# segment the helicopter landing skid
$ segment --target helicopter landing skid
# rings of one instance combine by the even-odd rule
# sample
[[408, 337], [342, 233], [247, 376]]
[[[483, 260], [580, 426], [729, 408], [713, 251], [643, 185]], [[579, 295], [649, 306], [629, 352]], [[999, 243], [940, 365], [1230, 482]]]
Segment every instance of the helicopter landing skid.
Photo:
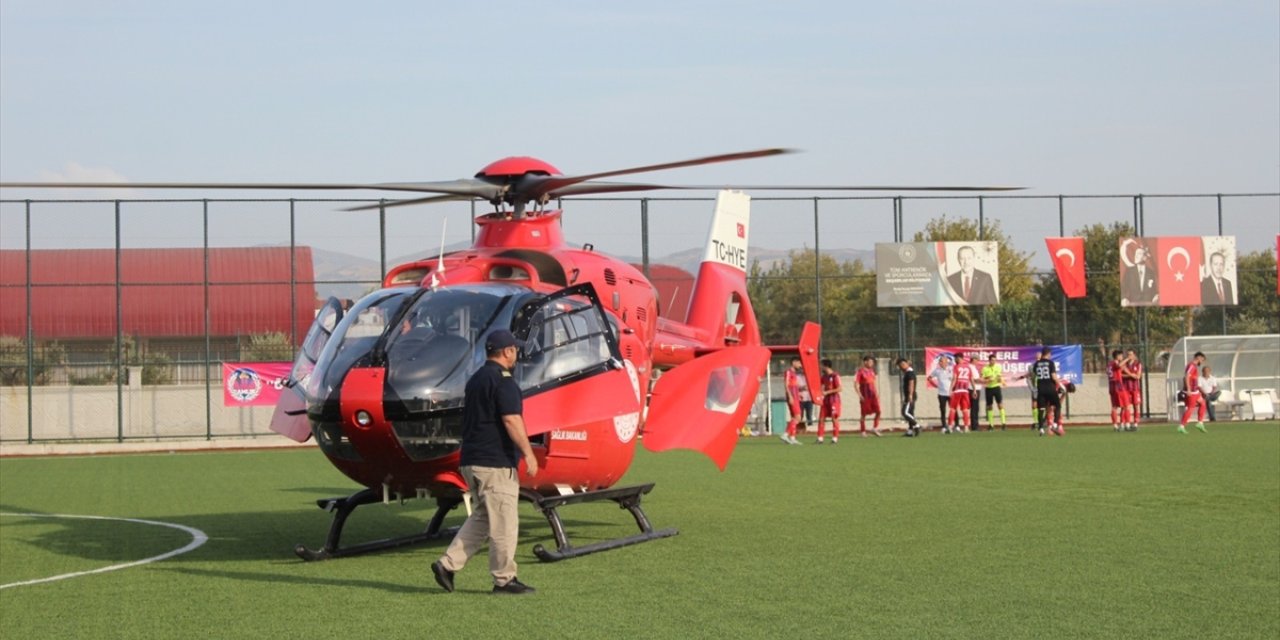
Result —
[[[533, 548], [534, 554], [543, 562], [552, 562], [676, 535], [678, 531], [672, 528], [655, 531], [640, 505], [641, 497], [653, 488], [654, 483], [641, 485], [553, 496], [544, 496], [533, 491], [521, 490], [522, 497], [535, 505], [548, 520], [556, 542], [556, 549], [551, 551], [538, 544]], [[638, 534], [579, 546], [570, 545], [557, 509], [564, 505], [610, 499], [630, 512], [642, 532]]]
[[347, 518], [358, 506], [383, 501], [383, 493], [379, 490], [367, 488], [346, 497], [320, 499], [315, 502], [321, 508], [335, 513], [324, 547], [318, 550], [312, 550], [301, 544], [296, 545], [294, 551], [303, 561], [315, 561], [354, 555], [414, 544], [426, 541], [452, 537], [457, 528], [441, 529], [446, 514], [461, 503], [461, 499], [438, 499], [438, 507], [423, 533], [362, 543], [346, 547], [339, 546], [341, 534]]

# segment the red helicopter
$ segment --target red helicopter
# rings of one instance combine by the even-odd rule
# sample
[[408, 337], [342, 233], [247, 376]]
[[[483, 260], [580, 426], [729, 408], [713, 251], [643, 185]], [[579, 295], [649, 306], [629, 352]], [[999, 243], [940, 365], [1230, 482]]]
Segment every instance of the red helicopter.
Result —
[[[378, 189], [431, 193], [437, 195], [352, 208], [356, 210], [454, 200], [486, 199], [496, 209], [475, 219], [479, 228], [473, 247], [397, 266], [386, 274], [381, 287], [346, 309], [332, 297], [317, 314], [292, 368], [290, 386], [277, 407], [270, 428], [301, 443], [314, 436], [324, 454], [340, 470], [364, 488], [348, 496], [317, 500], [319, 507], [335, 512], [325, 544], [317, 551], [298, 544], [294, 551], [306, 561], [345, 556], [448, 536], [444, 517], [470, 496], [458, 470], [463, 393], [467, 379], [484, 362], [484, 338], [497, 328], [507, 329], [526, 342], [514, 372], [525, 396], [524, 418], [541, 471], [534, 479], [520, 471], [522, 495], [547, 517], [557, 548], [533, 547], [540, 560], [553, 561], [677, 534], [675, 529], [654, 530], [639, 503], [654, 484], [614, 487], [632, 462], [638, 440], [652, 452], [684, 447], [705, 453], [722, 469], [727, 465], [772, 353], [798, 353], [808, 380], [818, 380], [819, 325], [807, 322], [796, 345], [764, 346], [746, 288], [750, 197], [738, 191], [720, 190], [686, 318], [664, 317], [655, 287], [637, 267], [593, 250], [567, 246], [561, 232], [560, 211], [546, 208], [547, 203], [568, 196], [660, 189], [714, 189], [720, 187], [601, 182], [600, 178], [781, 154], [786, 149], [766, 149], [569, 177], [547, 163], [531, 157], [509, 157], [488, 165], [471, 179], [439, 182], [359, 184], [115, 183], [3, 183], [4, 187], [90, 187], [260, 189]], [[413, 497], [435, 497], [438, 507], [423, 533], [342, 547], [340, 543], [345, 520], [360, 505]], [[561, 505], [609, 499], [630, 512], [641, 532], [635, 535], [578, 546], [571, 545], [558, 512]], [[990, 187], [769, 187], [735, 188], [826, 190], [984, 190]]]

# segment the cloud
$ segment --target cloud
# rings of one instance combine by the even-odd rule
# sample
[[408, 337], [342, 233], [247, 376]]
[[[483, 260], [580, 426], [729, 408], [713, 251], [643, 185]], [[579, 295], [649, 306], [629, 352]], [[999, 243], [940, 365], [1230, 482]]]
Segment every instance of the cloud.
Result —
[[[68, 161], [61, 171], [54, 171], [42, 170], [39, 175], [38, 181], [56, 183], [128, 183], [129, 181], [125, 176], [110, 168], [86, 167], [75, 161]], [[104, 188], [88, 190], [80, 192], [83, 196], [95, 199], [101, 198], [120, 199], [136, 198], [140, 196], [136, 190], [127, 188]], [[65, 195], [65, 191], [58, 191]]]

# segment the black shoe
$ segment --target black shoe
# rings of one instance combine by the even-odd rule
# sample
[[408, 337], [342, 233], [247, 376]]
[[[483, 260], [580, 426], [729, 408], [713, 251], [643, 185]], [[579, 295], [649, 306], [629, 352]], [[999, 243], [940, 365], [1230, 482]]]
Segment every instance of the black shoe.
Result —
[[506, 584], [501, 586], [493, 586], [492, 594], [500, 594], [523, 595], [536, 593], [536, 589], [514, 578]]
[[454, 572], [445, 569], [438, 560], [431, 565], [431, 569], [434, 575], [436, 582], [447, 592], [454, 592]]

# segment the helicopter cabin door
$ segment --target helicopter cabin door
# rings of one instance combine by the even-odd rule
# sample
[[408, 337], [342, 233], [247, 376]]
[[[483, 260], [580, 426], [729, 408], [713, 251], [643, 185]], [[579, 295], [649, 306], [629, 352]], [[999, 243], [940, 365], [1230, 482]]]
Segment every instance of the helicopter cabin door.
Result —
[[310, 424], [306, 414], [307, 401], [306, 389], [311, 380], [311, 374], [322, 350], [345, 313], [337, 297], [330, 297], [319, 311], [303, 342], [280, 397], [274, 410], [270, 425], [272, 430], [298, 442], [304, 442], [311, 437]]
[[[629, 461], [639, 423], [642, 396], [634, 366], [622, 359], [615, 330], [590, 283], [583, 283], [526, 303], [516, 314], [513, 333], [525, 343], [514, 371], [524, 394], [524, 417], [529, 435], [546, 446], [548, 456], [555, 458], [599, 459], [623, 455]], [[548, 471], [554, 472], [554, 465], [548, 465]]]

